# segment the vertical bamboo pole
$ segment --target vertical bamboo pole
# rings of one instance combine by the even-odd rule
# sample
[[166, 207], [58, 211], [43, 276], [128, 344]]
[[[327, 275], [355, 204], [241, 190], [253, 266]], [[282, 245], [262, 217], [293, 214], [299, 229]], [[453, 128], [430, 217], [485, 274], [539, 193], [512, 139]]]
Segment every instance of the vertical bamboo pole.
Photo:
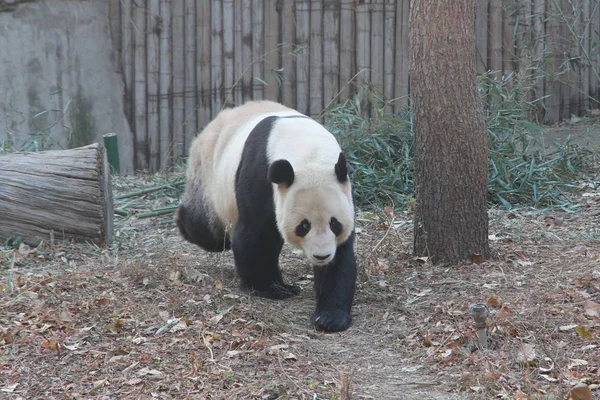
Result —
[[149, 150], [149, 171], [154, 172], [159, 170], [161, 166], [160, 141], [159, 118], [159, 35], [162, 29], [162, 23], [159, 16], [159, 0], [147, 0], [146, 27], [146, 41], [147, 45], [146, 50], [147, 86], [147, 139]]
[[[366, 89], [371, 80], [370, 61], [371, 57], [370, 50], [370, 12], [371, 4], [366, 1], [356, 5], [356, 44], [357, 82], [361, 103], [364, 103], [366, 99]], [[407, 70], [405, 74], [409, 74]]]
[[396, 79], [395, 84], [395, 97], [397, 100], [395, 106], [396, 111], [404, 107], [409, 104], [409, 100], [408, 96], [409, 90], [409, 75], [408, 71], [409, 49], [409, 20], [410, 0], [402, 0], [397, 3], [396, 22], [396, 48], [395, 75]]
[[161, 169], [165, 170], [173, 166], [171, 143], [172, 139], [171, 120], [170, 108], [171, 92], [171, 53], [172, 49], [171, 42], [171, 0], [160, 0], [159, 8], [161, 28], [159, 34], [159, 52], [160, 56], [159, 69], [159, 132], [160, 142], [159, 146], [161, 157]]
[[[523, 0], [519, 3], [520, 7], [514, 15], [514, 20], [516, 25], [513, 30], [515, 35], [514, 40], [514, 67], [519, 72], [519, 76], [526, 81], [526, 85], [532, 84], [532, 88], [535, 88], [534, 83], [531, 79], [533, 74], [539, 74], [542, 72], [533, 72], [538, 70], [534, 69], [535, 55], [533, 51], [534, 42], [532, 41], [533, 23], [536, 17], [533, 13], [533, 9], [532, 0]], [[526, 100], [530, 101], [534, 99], [534, 95], [535, 89], [524, 94]], [[509, 8], [509, 5], [504, 6]]]
[[[265, 17], [264, 33], [265, 37], [265, 63], [262, 78], [266, 84], [265, 91], [265, 99], [275, 101], [279, 101], [280, 86], [277, 77], [279, 65], [280, 54], [286, 55], [291, 50], [291, 46], [286, 44], [286, 40], [282, 38], [283, 49], [279, 50], [279, 14], [277, 8], [277, 0], [265, 0], [265, 5], [264, 9]], [[284, 70], [284, 80], [288, 72]], [[293, 24], [287, 23], [286, 25], [293, 27]]]
[[567, 36], [571, 50], [568, 52], [576, 61], [571, 63], [571, 73], [569, 77], [570, 94], [568, 102], [569, 104], [569, 117], [572, 115], [580, 115], [581, 107], [581, 97], [582, 93], [581, 80], [582, 42], [582, 24], [581, 20], [582, 12], [582, 0], [567, 0], [564, 9], [569, 18], [574, 34], [567, 30]]
[[600, 82], [598, 78], [598, 74], [600, 71], [600, 66], [599, 59], [597, 55], [600, 54], [600, 1], [596, 0], [591, 2], [591, 22], [590, 29], [591, 33], [590, 48], [591, 65], [589, 70], [590, 76], [590, 92], [591, 100], [590, 107], [595, 109], [600, 106]]
[[372, 3], [371, 10], [371, 32], [370, 36], [371, 40], [370, 45], [371, 50], [370, 53], [371, 57], [370, 62], [372, 87], [378, 94], [378, 98], [383, 92], [383, 84], [384, 70], [383, 66], [384, 60], [384, 7], [382, 0], [376, 0]]
[[[532, 11], [533, 17], [533, 30], [532, 39], [534, 47], [534, 66], [543, 65], [544, 49], [546, 41], [544, 27], [545, 0], [533, 0], [533, 7]], [[534, 72], [535, 76], [534, 89], [534, 99], [541, 99], [545, 94], [545, 87], [544, 78], [541, 73]], [[538, 118], [542, 118], [542, 102], [537, 102]]]
[[[560, 119], [566, 119], [570, 118], [571, 110], [570, 111], [571, 103], [571, 86], [573, 83], [573, 70], [570, 60], [563, 60], [562, 66], [566, 71], [561, 78], [561, 108]], [[573, 54], [571, 51], [567, 53], [567, 49], [572, 50], [573, 38], [563, 17], [556, 16], [560, 18], [559, 23], [560, 35], [559, 46], [559, 50], [562, 54]], [[560, 15], [564, 16], [568, 15], [570, 7], [569, 0], [560, 0]]]
[[174, 165], [180, 163], [185, 152], [184, 143], [185, 143], [184, 136], [185, 108], [184, 101], [185, 81], [184, 26], [184, 0], [172, 0], [172, 33], [172, 57], [171, 61], [172, 77], [171, 85], [172, 89], [172, 118], [171, 123], [172, 133], [171, 146]]
[[476, 5], [476, 51], [477, 57], [476, 61], [477, 71], [480, 75], [488, 71], [488, 31], [489, 9], [489, 0], [477, 0]]
[[590, 107], [589, 95], [590, 93], [589, 69], [590, 67], [587, 55], [590, 55], [590, 39], [591, 35], [590, 6], [590, 0], [581, 0], [582, 17], [581, 19], [582, 27], [581, 32], [582, 30], [582, 66], [580, 72], [580, 79], [582, 92], [580, 96], [580, 109], [579, 111], [580, 115], [585, 115]]
[[339, 44], [340, 14], [339, 3], [328, 2], [324, 4], [323, 17], [324, 24], [323, 56], [323, 95], [324, 105], [326, 106], [333, 101], [339, 90], [340, 64], [339, 53]]
[[348, 99], [352, 94], [354, 85], [350, 83], [354, 76], [356, 63], [355, 56], [354, 38], [355, 34], [354, 7], [354, 0], [341, 0], [340, 23], [340, 81], [341, 91], [340, 96], [342, 101]]
[[235, 104], [233, 97], [233, 88], [235, 72], [234, 61], [234, 0], [223, 0], [223, 48], [224, 60], [223, 73], [224, 97], [225, 106], [230, 107]]
[[309, 84], [308, 80], [310, 63], [309, 59], [310, 55], [309, 45], [310, 31], [310, 6], [308, 0], [296, 0], [296, 34], [298, 50], [296, 57], [296, 85], [297, 83], [296, 99], [297, 109], [301, 112], [307, 114], [310, 112], [309, 107]]
[[323, 108], [323, 17], [323, 5], [321, 0], [312, 0], [310, 3], [310, 61], [309, 88], [310, 92], [309, 99], [309, 112], [311, 116], [315, 116], [319, 115]]
[[560, 117], [561, 91], [561, 85], [558, 74], [562, 60], [561, 61], [559, 41], [561, 36], [559, 22], [556, 16], [558, 12], [552, 0], [546, 1], [546, 11], [545, 15], [547, 39], [547, 43], [546, 47], [550, 53], [544, 57], [549, 59], [548, 72], [545, 82], [545, 94], [549, 96], [546, 100], [546, 106], [545, 123], [549, 124], [553, 124], [559, 121]]
[[385, 101], [388, 102], [385, 108], [385, 112], [389, 114], [393, 112], [393, 104], [391, 102], [394, 97], [394, 66], [395, 30], [395, 13], [396, 9], [394, 0], [386, 0], [384, 12], [384, 58], [383, 63], [384, 67], [383, 92]]
[[252, 67], [253, 57], [252, 50], [253, 44], [252, 7], [252, 0], [239, 0], [242, 4], [242, 61], [243, 73], [241, 83], [242, 81], [242, 91], [243, 101], [246, 102], [252, 100], [253, 90], [252, 92], [253, 71]]
[[296, 100], [296, 61], [295, 50], [296, 36], [296, 27], [289, 21], [294, 21], [294, 0], [283, 0], [281, 4], [282, 9], [281, 20], [281, 42], [286, 45], [282, 52], [281, 64], [283, 67], [283, 79], [281, 91], [283, 104], [295, 108], [297, 107]]
[[241, 105], [243, 102], [242, 84], [243, 86], [242, 78], [244, 74], [243, 42], [242, 24], [243, 12], [241, 0], [234, 1], [234, 63], [235, 69], [233, 94], [236, 105]]
[[502, 54], [502, 67], [503, 75], [506, 76], [510, 75], [514, 71], [515, 51], [514, 53], [515, 39], [515, 32], [516, 24], [522, 22], [518, 20], [518, 14], [510, 6], [515, 2], [512, 0], [504, 0], [503, 9], [503, 31]]
[[134, 64], [135, 98], [134, 102], [135, 114], [135, 127], [136, 133], [134, 150], [137, 154], [137, 162], [136, 169], [141, 170], [148, 170], [150, 166], [148, 162], [149, 150], [147, 139], [147, 106], [146, 102], [147, 98], [146, 55], [146, 7], [138, 4], [134, 2], [133, 11], [133, 15], [135, 34], [135, 53]]
[[184, 131], [184, 139], [183, 154], [185, 154], [191, 142], [195, 138], [197, 131], [197, 104], [196, 67], [195, 63], [196, 55], [196, 45], [195, 41], [196, 37], [196, 0], [185, 0], [184, 23], [184, 90], [185, 94], [184, 99], [185, 114]]
[[196, 20], [197, 27], [196, 32], [196, 58], [198, 86], [200, 91], [198, 112], [197, 114], [199, 130], [205, 127], [212, 118], [212, 113], [211, 108], [212, 104], [211, 87], [211, 4], [207, 1], [199, 1], [198, 6]]
[[[130, 125], [131, 131], [133, 138], [132, 142], [136, 144], [136, 137], [135, 122], [133, 104], [134, 87], [133, 64], [135, 50], [134, 47], [134, 34], [132, 15], [132, 0], [122, 0], [120, 4], [122, 31], [122, 70], [124, 82], [124, 109], [125, 115]], [[135, 169], [138, 165], [136, 149], [134, 147], [133, 156], [133, 163]]]
[[212, 111], [213, 117], [222, 109], [223, 103], [223, 96], [222, 92], [223, 86], [223, 72], [222, 68], [223, 64], [223, 42], [223, 28], [222, 23], [223, 19], [222, 6], [222, 0], [213, 0], [211, 3], [212, 6], [211, 11], [212, 15], [211, 20], [212, 24], [211, 57], [211, 79], [212, 101]]
[[263, 34], [264, 30], [263, 0], [252, 0], [252, 7], [252, 67], [251, 72], [252, 98], [255, 100], [259, 100], [264, 98], [264, 85], [260, 81], [263, 77], [264, 60], [265, 54]]
[[490, 0], [489, 33], [489, 68], [495, 73], [492, 75], [499, 79], [502, 75], [502, 50], [503, 28], [503, 19], [502, 0]]

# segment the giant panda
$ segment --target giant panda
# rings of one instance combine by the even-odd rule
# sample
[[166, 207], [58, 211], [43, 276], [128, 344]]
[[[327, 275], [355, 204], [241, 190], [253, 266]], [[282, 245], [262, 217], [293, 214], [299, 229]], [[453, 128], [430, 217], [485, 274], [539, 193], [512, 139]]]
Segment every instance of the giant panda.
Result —
[[299, 293], [299, 287], [284, 283], [278, 261], [284, 241], [303, 251], [309, 262], [314, 265], [314, 283], [316, 294], [316, 309], [310, 319], [318, 330], [331, 332], [347, 330], [351, 323], [351, 307], [355, 291], [357, 272], [354, 250], [354, 208], [346, 159], [334, 136], [316, 121], [292, 109], [271, 101], [252, 101], [237, 107], [221, 111], [192, 142], [186, 172], [186, 187], [175, 217], [179, 230], [185, 239], [212, 253], [232, 249], [236, 268], [243, 288], [258, 296], [273, 299], [284, 299]]

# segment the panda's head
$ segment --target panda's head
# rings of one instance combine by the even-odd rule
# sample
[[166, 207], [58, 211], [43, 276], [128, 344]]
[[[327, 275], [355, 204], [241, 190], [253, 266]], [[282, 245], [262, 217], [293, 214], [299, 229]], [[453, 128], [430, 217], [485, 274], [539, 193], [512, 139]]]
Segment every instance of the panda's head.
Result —
[[296, 171], [288, 160], [276, 160], [269, 166], [268, 179], [276, 185], [275, 204], [278, 229], [289, 244], [303, 251], [313, 265], [326, 265], [333, 260], [338, 246], [346, 241], [354, 229], [354, 210], [346, 160], [341, 152], [336, 163], [326, 166], [319, 165], [311, 167], [304, 166]]

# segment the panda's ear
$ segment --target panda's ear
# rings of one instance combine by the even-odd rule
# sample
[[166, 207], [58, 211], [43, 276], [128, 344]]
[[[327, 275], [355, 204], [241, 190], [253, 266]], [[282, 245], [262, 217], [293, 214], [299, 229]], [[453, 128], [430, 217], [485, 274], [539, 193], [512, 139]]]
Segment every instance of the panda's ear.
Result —
[[268, 174], [268, 180], [273, 183], [280, 185], [282, 184], [289, 188], [293, 182], [295, 177], [293, 168], [289, 162], [289, 161], [282, 159], [274, 161], [269, 167]]
[[348, 179], [348, 168], [346, 159], [343, 153], [344, 152], [340, 152], [339, 157], [334, 169], [337, 178], [340, 183], [345, 183]]

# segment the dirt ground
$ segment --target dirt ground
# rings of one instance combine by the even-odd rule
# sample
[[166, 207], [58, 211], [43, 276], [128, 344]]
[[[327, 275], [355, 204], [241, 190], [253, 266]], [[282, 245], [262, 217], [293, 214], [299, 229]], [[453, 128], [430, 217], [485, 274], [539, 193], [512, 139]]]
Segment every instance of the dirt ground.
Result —
[[[210, 255], [181, 240], [169, 215], [151, 218], [116, 217], [116, 242], [108, 248], [64, 243], [44, 244], [39, 247], [0, 248], [0, 399], [492, 399], [565, 399], [573, 386], [584, 383], [595, 398], [600, 400], [600, 189], [595, 185], [581, 185], [582, 190], [574, 195], [575, 206], [563, 211], [490, 209], [490, 240], [493, 256], [488, 262], [438, 267], [412, 257], [412, 224], [410, 214], [373, 211], [360, 213], [357, 246], [360, 274], [352, 327], [344, 333], [325, 334], [314, 331], [308, 320], [314, 306], [310, 267], [302, 256], [286, 248], [281, 262], [286, 279], [305, 288], [298, 297], [280, 302], [251, 297], [239, 290], [231, 253]], [[177, 204], [174, 191], [163, 191], [116, 202], [121, 208], [126, 202], [131, 213]], [[487, 321], [488, 349], [478, 348], [470, 306], [482, 301], [491, 311]], [[157, 177], [115, 178], [115, 196], [156, 184]], [[599, 141], [598, 127], [586, 129], [577, 139]], [[545, 138], [561, 138], [563, 127], [556, 127]]]

